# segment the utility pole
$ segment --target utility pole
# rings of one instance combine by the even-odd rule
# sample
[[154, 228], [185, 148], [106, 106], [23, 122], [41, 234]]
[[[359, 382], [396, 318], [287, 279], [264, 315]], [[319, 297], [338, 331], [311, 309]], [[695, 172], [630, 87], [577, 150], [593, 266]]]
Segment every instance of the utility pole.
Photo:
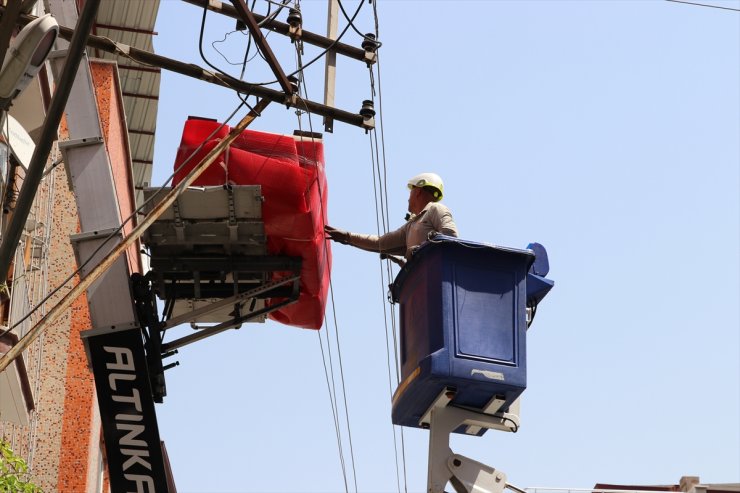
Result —
[[[325, 71], [324, 104], [328, 106], [333, 106], [335, 97], [336, 63], [336, 52], [330, 50], [326, 54]], [[327, 38], [332, 39], [336, 39], [338, 28], [338, 0], [329, 0], [328, 4], [327, 21]], [[333, 118], [325, 115], [323, 123], [326, 132], [333, 133]]]

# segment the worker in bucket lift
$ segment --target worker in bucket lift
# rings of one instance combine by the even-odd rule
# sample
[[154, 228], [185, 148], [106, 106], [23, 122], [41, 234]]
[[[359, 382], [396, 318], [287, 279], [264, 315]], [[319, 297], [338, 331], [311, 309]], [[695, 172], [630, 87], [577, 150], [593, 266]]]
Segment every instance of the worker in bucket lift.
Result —
[[380, 236], [359, 234], [341, 230], [327, 225], [325, 229], [328, 238], [337, 242], [350, 245], [367, 251], [380, 253], [382, 258], [390, 258], [403, 266], [404, 262], [391, 256], [396, 255], [402, 255], [408, 260], [417, 248], [423, 243], [435, 235], [440, 234], [457, 237], [458, 233], [456, 225], [448, 208], [440, 202], [443, 196], [444, 185], [440, 176], [434, 173], [422, 173], [410, 179], [408, 185], [410, 192], [408, 202], [408, 212], [405, 224], [396, 230]]

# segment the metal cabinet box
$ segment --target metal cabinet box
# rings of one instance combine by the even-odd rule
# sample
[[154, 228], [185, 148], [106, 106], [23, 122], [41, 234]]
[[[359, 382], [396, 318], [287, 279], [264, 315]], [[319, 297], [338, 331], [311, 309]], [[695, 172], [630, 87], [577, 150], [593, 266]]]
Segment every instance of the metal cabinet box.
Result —
[[394, 424], [419, 428], [421, 418], [437, 396], [447, 387], [454, 387], [457, 393], [451, 404], [484, 410], [495, 396], [506, 400], [501, 410], [506, 410], [526, 387], [526, 275], [535, 257], [531, 251], [497, 247], [448, 237], [439, 237], [421, 246], [397, 277], [392, 287], [393, 300], [400, 303], [400, 359], [402, 380], [393, 397], [392, 418]]

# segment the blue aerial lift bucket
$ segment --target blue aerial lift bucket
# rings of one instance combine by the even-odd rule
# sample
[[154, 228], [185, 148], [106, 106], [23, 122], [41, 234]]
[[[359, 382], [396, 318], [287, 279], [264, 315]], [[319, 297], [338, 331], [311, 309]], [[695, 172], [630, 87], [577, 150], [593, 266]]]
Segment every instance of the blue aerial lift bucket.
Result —
[[[536, 305], [554, 284], [546, 279], [547, 261], [544, 248], [535, 244], [524, 250], [493, 246], [445, 236], [438, 236], [421, 246], [398, 275], [392, 287], [392, 299], [400, 304], [400, 348], [401, 382], [393, 395], [392, 420], [394, 424], [412, 427], [427, 427], [423, 419], [439, 394], [446, 392], [452, 397], [450, 405], [489, 413], [496, 401], [496, 411], [505, 412], [526, 388], [526, 346], [527, 308]], [[468, 429], [467, 433], [482, 435], [486, 428]], [[466, 427], [460, 427], [457, 432], [466, 432]], [[537, 250], [541, 259], [535, 264]], [[528, 292], [528, 279], [533, 289]]]

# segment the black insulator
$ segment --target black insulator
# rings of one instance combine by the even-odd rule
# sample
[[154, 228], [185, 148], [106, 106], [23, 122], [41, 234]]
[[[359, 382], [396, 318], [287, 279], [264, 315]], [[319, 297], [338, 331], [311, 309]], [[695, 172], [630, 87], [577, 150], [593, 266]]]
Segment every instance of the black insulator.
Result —
[[302, 16], [300, 11], [291, 7], [287, 19], [287, 23], [292, 27], [296, 28], [302, 26]]
[[290, 85], [293, 89], [293, 93], [298, 93], [299, 91], [299, 83], [300, 83], [299, 79], [295, 76], [292, 76], [292, 75], [287, 77], [288, 81]]
[[360, 46], [367, 52], [375, 53], [379, 45], [379, 44], [376, 40], [376, 36], [372, 33], [368, 33], [364, 35], [364, 38]]
[[374, 104], [372, 100], [364, 100], [361, 108], [359, 114], [365, 118], [369, 118], [374, 117], [376, 113], [374, 109]]

